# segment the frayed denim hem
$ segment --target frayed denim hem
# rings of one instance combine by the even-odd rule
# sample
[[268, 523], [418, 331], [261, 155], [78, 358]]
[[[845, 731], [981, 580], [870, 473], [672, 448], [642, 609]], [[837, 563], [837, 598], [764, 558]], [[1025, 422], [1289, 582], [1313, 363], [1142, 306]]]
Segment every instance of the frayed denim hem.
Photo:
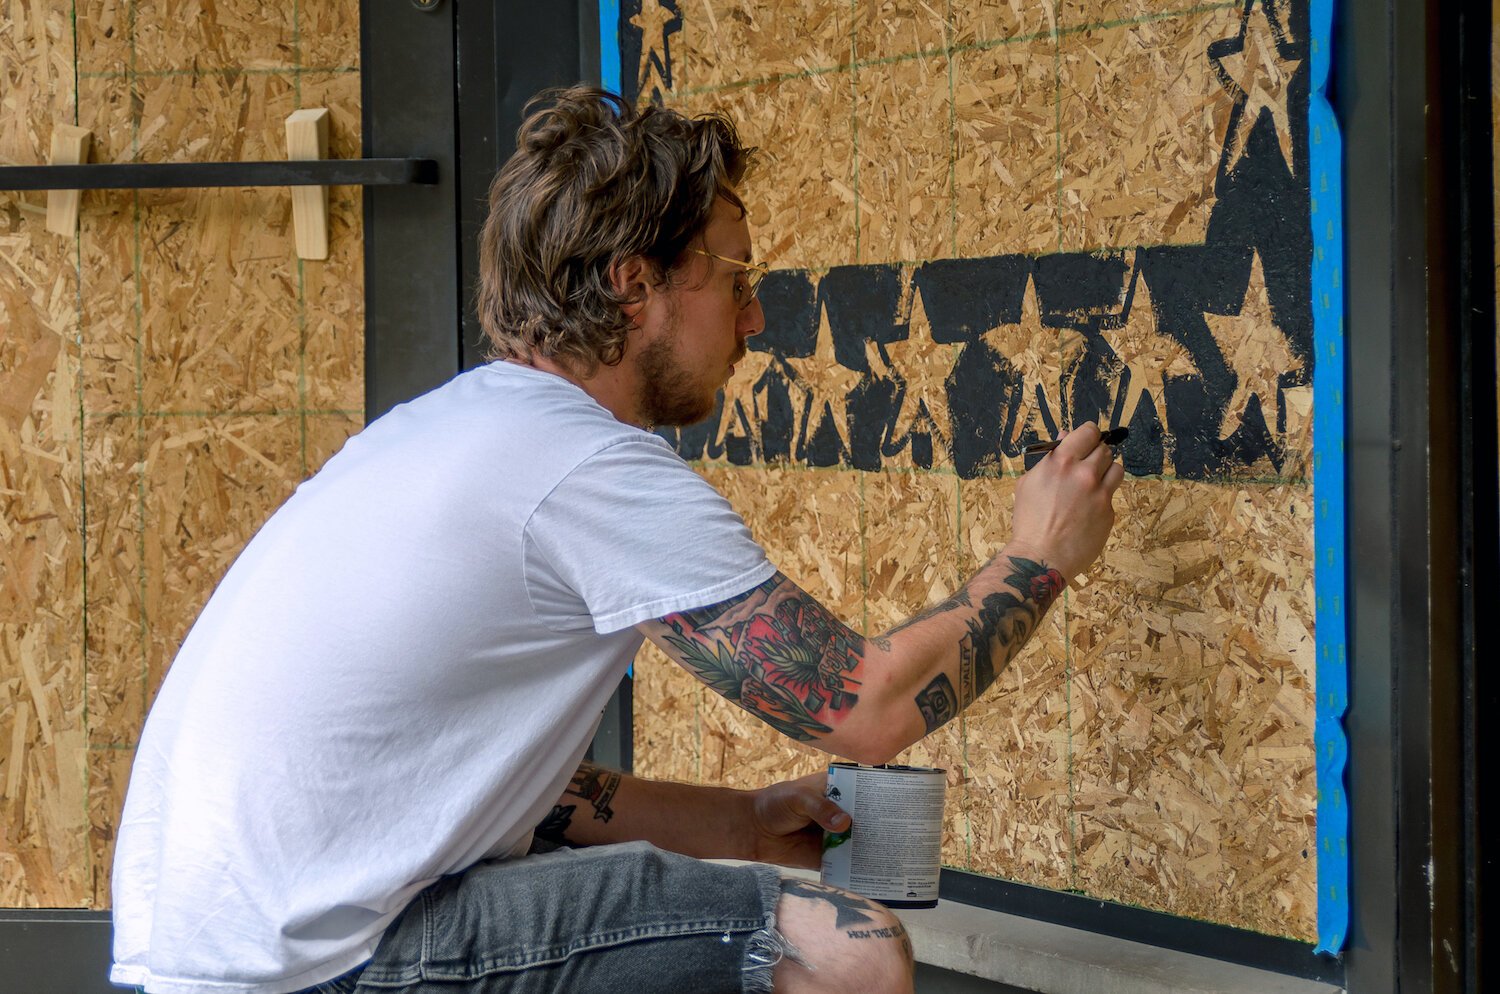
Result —
[[755, 932], [749, 937], [742, 971], [744, 976], [743, 994], [772, 994], [774, 969], [784, 958], [811, 969], [800, 951], [773, 925]]

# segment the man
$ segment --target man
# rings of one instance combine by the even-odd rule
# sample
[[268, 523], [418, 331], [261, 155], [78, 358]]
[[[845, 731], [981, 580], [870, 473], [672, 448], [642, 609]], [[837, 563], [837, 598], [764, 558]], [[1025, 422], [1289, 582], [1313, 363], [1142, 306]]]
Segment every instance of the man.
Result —
[[[1010, 544], [950, 599], [877, 638], [855, 633], [768, 561], [732, 508], [647, 428], [702, 419], [763, 320], [744, 209], [735, 192], [751, 157], [725, 120], [630, 108], [599, 90], [569, 89], [533, 110], [492, 190], [477, 306], [497, 358], [371, 423], [275, 513], [228, 572], [183, 645], [146, 723], [132, 774], [115, 860], [116, 982], [167, 994], [365, 991], [910, 992], [912, 957], [898, 918], [847, 892], [782, 877], [770, 864], [817, 866], [821, 831], [849, 825], [812, 777], [746, 792], [642, 781], [580, 762], [605, 703], [644, 638], [771, 726], [838, 756], [880, 764], [957, 714], [990, 685], [1067, 582], [1098, 556], [1112, 523], [1111, 497], [1123, 474], [1091, 424], [1078, 428], [1019, 483]], [[727, 866], [690, 857], [729, 857], [760, 862]]]

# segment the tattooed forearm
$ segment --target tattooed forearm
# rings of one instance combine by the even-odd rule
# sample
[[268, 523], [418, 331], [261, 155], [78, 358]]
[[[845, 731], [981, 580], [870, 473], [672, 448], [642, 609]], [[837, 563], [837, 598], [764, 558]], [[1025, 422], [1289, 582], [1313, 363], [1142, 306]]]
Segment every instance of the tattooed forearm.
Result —
[[833, 730], [830, 723], [845, 717], [858, 701], [856, 674], [864, 656], [864, 640], [779, 573], [748, 593], [707, 609], [675, 613], [660, 620], [674, 632], [665, 639], [691, 671], [715, 691], [791, 738], [808, 741]]
[[1011, 570], [1005, 582], [1022, 596], [1003, 591], [985, 595], [975, 616], [967, 620], [967, 631], [960, 643], [958, 709], [963, 710], [991, 686], [1008, 663], [1032, 635], [1046, 611], [1065, 588], [1065, 581], [1057, 571], [1035, 561], [1018, 557], [1008, 557]]
[[[609, 805], [621, 781], [622, 774], [612, 771], [598, 768], [588, 763], [583, 763], [574, 774], [566, 793], [580, 797], [590, 802], [595, 812], [594, 819], [608, 822], [615, 814]], [[573, 810], [571, 805], [568, 809], [569, 819]]]
[[961, 607], [971, 607], [971, 601], [967, 588], [961, 588], [955, 594], [936, 604], [931, 605], [912, 617], [890, 629], [885, 635], [888, 637], [932, 617], [949, 612]]
[[[564, 793], [587, 801], [593, 809], [595, 820], [610, 821], [615, 813], [610, 804], [622, 780], [622, 774], [597, 767], [585, 761], [575, 771]], [[556, 845], [574, 847], [587, 844], [568, 837], [578, 805], [561, 803], [554, 806], [549, 813], [533, 831], [534, 838]]]
[[[993, 684], [1002, 670], [1032, 635], [1042, 616], [1066, 586], [1059, 572], [1035, 561], [1019, 557], [1008, 557], [1010, 571], [1005, 583], [1016, 592], [1002, 591], [985, 594], [977, 610], [964, 619], [966, 630], [959, 643], [959, 685], [956, 692], [946, 674], [939, 674], [914, 698], [929, 734], [970, 705]], [[966, 587], [943, 603], [928, 609], [891, 633], [925, 618], [973, 606]]]

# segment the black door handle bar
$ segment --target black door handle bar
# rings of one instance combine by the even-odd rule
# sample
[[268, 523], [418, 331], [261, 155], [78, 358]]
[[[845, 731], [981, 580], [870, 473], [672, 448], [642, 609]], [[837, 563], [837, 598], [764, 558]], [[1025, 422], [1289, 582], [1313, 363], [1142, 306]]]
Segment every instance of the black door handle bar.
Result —
[[59, 165], [0, 166], [0, 190], [69, 190], [211, 187], [354, 186], [435, 185], [439, 180], [436, 160], [409, 158], [370, 158], [254, 161], [222, 163], [135, 163]]

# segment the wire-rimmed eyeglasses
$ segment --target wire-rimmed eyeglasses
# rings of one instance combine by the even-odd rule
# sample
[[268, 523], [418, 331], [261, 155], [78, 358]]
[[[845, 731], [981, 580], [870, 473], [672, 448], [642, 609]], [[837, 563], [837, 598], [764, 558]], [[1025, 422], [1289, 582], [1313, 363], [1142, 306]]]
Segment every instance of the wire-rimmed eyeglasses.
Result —
[[770, 271], [765, 264], [750, 263], [726, 257], [700, 249], [694, 248], [693, 252], [710, 258], [731, 263], [741, 268], [743, 272], [737, 275], [733, 290], [735, 302], [739, 309], [746, 309], [756, 297], [760, 285]]

